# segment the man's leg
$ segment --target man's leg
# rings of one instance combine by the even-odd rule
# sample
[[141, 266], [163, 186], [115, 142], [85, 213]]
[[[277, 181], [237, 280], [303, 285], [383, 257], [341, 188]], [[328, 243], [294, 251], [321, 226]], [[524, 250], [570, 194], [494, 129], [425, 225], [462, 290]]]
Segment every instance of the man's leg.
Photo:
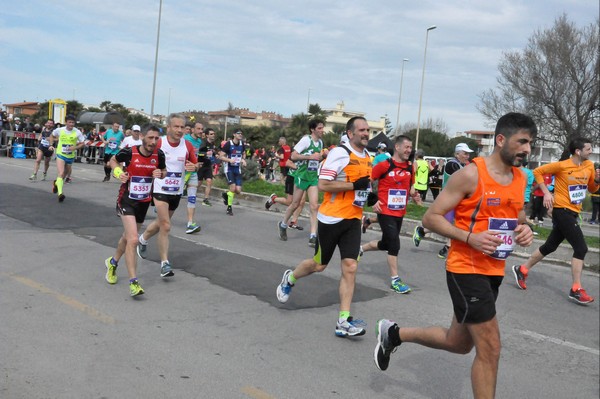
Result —
[[471, 373], [471, 379], [474, 398], [494, 398], [495, 396], [498, 369], [501, 347], [499, 328], [497, 318], [495, 317], [487, 322], [475, 324], [467, 324], [467, 327], [474, 342], [476, 353], [472, 366]]
[[209, 178], [205, 180], [205, 184], [204, 197], [205, 200], [209, 199], [212, 186], [212, 178]]
[[318, 186], [310, 186], [307, 191], [308, 198], [310, 210], [310, 236], [316, 236], [317, 230], [317, 214], [319, 206], [318, 199]]
[[157, 241], [159, 254], [161, 262], [168, 261], [169, 239], [169, 235], [171, 228], [171, 217], [174, 212], [169, 210], [169, 203], [162, 201], [155, 201], [155, 205], [157, 212], [157, 218], [159, 227]]
[[283, 224], [286, 225], [288, 224], [290, 218], [294, 212], [299, 207], [302, 197], [304, 190], [302, 190], [296, 186], [294, 190], [291, 203], [286, 210], [283, 220]]
[[341, 276], [339, 288], [340, 302], [340, 312], [350, 312], [350, 309], [354, 291], [355, 285], [356, 274], [358, 263], [355, 259], [348, 258], [344, 258], [341, 262], [342, 275]]
[[63, 194], [63, 190], [64, 180], [66, 169], [66, 163], [63, 159], [57, 158], [56, 162], [57, 172], [57, 178], [54, 184], [57, 190], [59, 197]]

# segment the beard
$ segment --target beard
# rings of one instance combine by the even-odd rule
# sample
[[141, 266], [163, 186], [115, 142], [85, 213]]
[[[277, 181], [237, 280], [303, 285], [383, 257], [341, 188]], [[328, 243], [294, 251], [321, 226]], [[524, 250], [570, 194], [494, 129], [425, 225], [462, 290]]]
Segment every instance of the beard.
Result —
[[521, 167], [523, 163], [526, 159], [527, 155], [526, 153], [512, 154], [510, 153], [508, 149], [504, 148], [500, 151], [500, 156], [503, 162], [508, 166]]

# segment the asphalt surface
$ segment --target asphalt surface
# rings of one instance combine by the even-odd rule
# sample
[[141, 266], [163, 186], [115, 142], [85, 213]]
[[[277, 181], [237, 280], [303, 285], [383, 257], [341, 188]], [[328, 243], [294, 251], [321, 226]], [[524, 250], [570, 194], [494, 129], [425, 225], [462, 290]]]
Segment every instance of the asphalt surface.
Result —
[[[176, 273], [172, 279], [160, 278], [155, 238], [150, 241], [149, 258], [138, 262], [138, 277], [147, 293], [138, 299], [129, 298], [124, 262], [118, 269], [119, 281], [114, 287], [104, 281], [104, 259], [112, 255], [122, 228], [113, 208], [118, 186], [116, 182], [103, 183], [101, 166], [74, 164], [74, 183], [65, 185], [66, 201], [60, 205], [51, 193], [51, 182], [29, 182], [33, 161], [0, 158], [0, 301], [2, 308], [0, 356], [2, 371], [0, 398], [318, 398], [471, 398], [469, 371], [474, 354], [460, 356], [409, 344], [402, 345], [392, 357], [389, 370], [381, 373], [372, 363], [377, 318], [395, 318], [401, 326], [448, 325], [452, 312], [445, 284], [443, 262], [436, 256], [440, 243], [425, 240], [418, 249], [404, 236], [400, 256], [400, 274], [414, 291], [404, 296], [387, 290], [388, 276], [384, 253], [366, 253], [361, 260], [353, 304], [353, 315], [367, 323], [367, 335], [356, 339], [340, 339], [333, 335], [338, 308], [339, 261], [337, 254], [325, 272], [299, 280], [287, 305], [277, 302], [274, 292], [284, 270], [311, 256], [313, 250], [307, 246], [307, 231], [288, 231], [289, 241], [278, 241], [276, 225], [282, 214], [266, 211], [254, 201], [240, 201], [232, 218], [224, 214], [224, 206], [215, 196], [212, 207], [198, 206], [197, 221], [203, 226], [199, 234], [185, 235], [185, 201], [175, 214], [171, 238], [170, 259]], [[516, 289], [511, 274], [507, 274], [497, 303], [503, 346], [497, 392], [498, 398], [544, 398], [565, 397], [597, 398], [599, 394], [599, 304], [582, 307], [567, 300], [571, 272], [565, 267], [543, 262], [532, 272], [527, 292]], [[599, 296], [598, 274], [585, 271], [583, 284], [591, 295]], [[364, 235], [364, 242], [380, 237], [375, 230]], [[56, 175], [53, 165], [48, 176]], [[150, 209], [148, 221], [155, 216]]]

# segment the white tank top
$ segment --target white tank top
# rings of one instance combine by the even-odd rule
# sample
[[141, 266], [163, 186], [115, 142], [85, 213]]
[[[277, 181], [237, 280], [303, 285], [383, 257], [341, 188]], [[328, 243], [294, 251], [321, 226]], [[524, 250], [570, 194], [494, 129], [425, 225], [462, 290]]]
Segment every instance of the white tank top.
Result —
[[185, 162], [188, 156], [187, 147], [183, 138], [176, 147], [172, 146], [168, 141], [166, 137], [160, 139], [160, 149], [164, 152], [166, 160], [166, 167], [167, 173], [165, 179], [154, 179], [154, 185], [153, 192], [170, 195], [181, 195], [183, 192], [185, 173]]

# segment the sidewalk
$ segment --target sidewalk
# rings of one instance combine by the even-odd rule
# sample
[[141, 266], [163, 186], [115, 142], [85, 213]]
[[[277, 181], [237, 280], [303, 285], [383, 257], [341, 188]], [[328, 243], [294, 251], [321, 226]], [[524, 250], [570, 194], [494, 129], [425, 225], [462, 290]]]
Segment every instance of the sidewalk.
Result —
[[[573, 251], [568, 243], [564, 243], [552, 254], [545, 258], [543, 262], [548, 262], [566, 265], [570, 265]], [[244, 206], [265, 210], [264, 205], [268, 197], [250, 193], [243, 192], [235, 197], [235, 201]], [[585, 260], [584, 269], [597, 272], [600, 271], [600, 250], [597, 248], [589, 248]], [[518, 247], [512, 255], [524, 259], [528, 258], [532, 252], [544, 243], [544, 241], [535, 239], [532, 245], [526, 248]], [[403, 222], [401, 234], [405, 236], [412, 237], [414, 229], [421, 221], [405, 218]], [[439, 235], [432, 233], [426, 240], [436, 241], [441, 243], [445, 242], [445, 238]], [[226, 190], [212, 187], [212, 196], [219, 198], [220, 203], [221, 193]], [[284, 208], [281, 206], [275, 206], [270, 210], [277, 212]], [[308, 217], [308, 211], [306, 205], [301, 216]], [[379, 226], [375, 224], [370, 228], [379, 232]], [[375, 213], [364, 213], [369, 216], [375, 216]]]

